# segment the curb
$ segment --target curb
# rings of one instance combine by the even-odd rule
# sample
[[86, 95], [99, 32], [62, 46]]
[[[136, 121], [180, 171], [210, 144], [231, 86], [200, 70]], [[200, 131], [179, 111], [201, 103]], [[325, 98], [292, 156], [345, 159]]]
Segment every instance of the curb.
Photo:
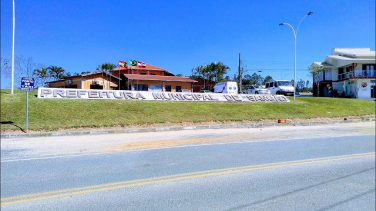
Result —
[[352, 123], [363, 122], [370, 122], [375, 121], [375, 118], [360, 118], [358, 119], [346, 119], [342, 120], [320, 121], [302, 122], [272, 123], [256, 123], [236, 124], [214, 125], [208, 125], [186, 126], [178, 126], [162, 127], [146, 128], [124, 129], [119, 129], [96, 131], [78, 131], [56, 132], [33, 133], [29, 134], [1, 134], [1, 138], [9, 139], [14, 138], [24, 138], [47, 137], [67, 136], [90, 135], [110, 134], [133, 133], [156, 132], [174, 131], [189, 130], [217, 129], [245, 128], [258, 128], [278, 126], [310, 126], [330, 124]]

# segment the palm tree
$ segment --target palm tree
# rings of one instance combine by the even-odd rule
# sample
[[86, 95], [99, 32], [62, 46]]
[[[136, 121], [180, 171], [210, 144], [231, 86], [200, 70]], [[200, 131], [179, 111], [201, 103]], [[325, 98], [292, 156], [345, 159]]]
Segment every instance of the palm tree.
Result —
[[195, 67], [194, 69], [196, 74], [200, 76], [201, 75], [204, 81], [204, 88], [205, 86], [205, 82], [206, 68], [205, 70], [206, 66], [198, 65], [200, 66]]
[[109, 63], [104, 63], [101, 65], [99, 65], [99, 69], [103, 71], [107, 71], [111, 73], [113, 72], [113, 69], [117, 67], [117, 65]]
[[47, 67], [43, 67], [40, 69], [35, 69], [33, 74], [37, 77], [41, 79], [42, 79], [43, 82], [42, 83], [43, 88], [46, 84], [46, 81], [49, 76], [48, 69]]
[[207, 75], [207, 79], [213, 81], [213, 79], [216, 75], [216, 67], [217, 69], [216, 63], [212, 63], [209, 65], [205, 66], [205, 72]]
[[[102, 76], [103, 76], [103, 72], [109, 72], [110, 74], [114, 73], [113, 72], [113, 70], [116, 66], [117, 68], [117, 65], [109, 63], [103, 63], [103, 64], [98, 66], [98, 70], [99, 68], [102, 72]], [[108, 84], [109, 89], [110, 87], [111, 79], [111, 75], [109, 76], [110, 77], [108, 81], [108, 77], [107, 79], [108, 82], [109, 80]], [[118, 86], [120, 90], [120, 77], [119, 79], [119, 84]], [[104, 84], [104, 79], [103, 82]]]
[[52, 66], [48, 67], [48, 68], [50, 76], [54, 78], [56, 80], [63, 78], [65, 76], [64, 72], [65, 74], [65, 70], [60, 67], [55, 66]]
[[215, 82], [218, 82], [223, 81], [224, 78], [223, 77], [226, 73], [227, 75], [227, 70], [231, 69], [230, 68], [222, 63], [221, 62], [217, 62], [215, 66], [216, 66], [215, 71]]
[[195, 71], [194, 75], [202, 76], [202, 77], [204, 81], [204, 85], [206, 88], [205, 84], [205, 80], [209, 80], [213, 81], [217, 83], [220, 82], [224, 80], [224, 75], [227, 74], [227, 70], [229, 70], [229, 67], [225, 65], [221, 62], [212, 62], [211, 64], [207, 65], [205, 64], [204, 66], [200, 65], [192, 69]]

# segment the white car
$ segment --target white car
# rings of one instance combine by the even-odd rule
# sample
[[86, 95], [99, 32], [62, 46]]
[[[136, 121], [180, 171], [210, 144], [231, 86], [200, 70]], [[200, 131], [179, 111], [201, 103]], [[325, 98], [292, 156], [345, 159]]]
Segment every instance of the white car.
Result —
[[262, 86], [258, 85], [250, 85], [252, 86], [247, 86], [243, 89], [243, 93], [248, 94], [270, 94], [270, 91]]
[[275, 81], [267, 82], [265, 86], [270, 92], [272, 94], [289, 96], [288, 95], [294, 96], [294, 87], [291, 82], [292, 81], [284, 80], [277, 80]]

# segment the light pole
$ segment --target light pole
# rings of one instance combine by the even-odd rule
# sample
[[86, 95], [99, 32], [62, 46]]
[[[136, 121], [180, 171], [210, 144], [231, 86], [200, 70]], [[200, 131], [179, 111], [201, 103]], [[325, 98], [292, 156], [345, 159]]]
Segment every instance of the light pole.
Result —
[[11, 69], [12, 68], [11, 85], [11, 93], [13, 96], [14, 90], [14, 61], [14, 50], [15, 34], [15, 4], [14, 0], [13, 1], [13, 25], [12, 42], [12, 65]]
[[288, 23], [281, 23], [278, 25], [286, 25], [290, 26], [293, 31], [295, 43], [294, 58], [294, 102], [295, 100], [296, 84], [296, 45], [297, 33], [300, 25], [303, 20], [303, 19], [312, 14], [314, 13], [312, 12], [310, 12], [302, 18], [299, 23], [295, 32], [294, 28]]

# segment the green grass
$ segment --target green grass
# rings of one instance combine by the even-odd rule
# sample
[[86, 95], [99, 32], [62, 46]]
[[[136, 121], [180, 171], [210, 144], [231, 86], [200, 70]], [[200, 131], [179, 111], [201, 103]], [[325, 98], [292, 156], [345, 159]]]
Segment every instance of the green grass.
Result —
[[[60, 129], [64, 129], [86, 127], [104, 127], [138, 125], [148, 125], [156, 123], [208, 122], [211, 121], [219, 122], [232, 121], [258, 121], [262, 119], [269, 119], [288, 118], [292, 119], [301, 118], [316, 118], [320, 117], [325, 118], [356, 116], [375, 115], [375, 102], [362, 100], [335, 98], [325, 98], [297, 97], [295, 102], [291, 97], [291, 103], [220, 103], [198, 102], [171, 102], [112, 100], [92, 100], [40, 99], [36, 98], [37, 91], [29, 93], [29, 120], [28, 129], [35, 131], [52, 131]], [[26, 97], [26, 93], [15, 89], [13, 96], [10, 94], [10, 90], [1, 90], [1, 121], [11, 121], [22, 128], [25, 128]], [[15, 126], [7, 124], [1, 124], [1, 130], [19, 130]]]

